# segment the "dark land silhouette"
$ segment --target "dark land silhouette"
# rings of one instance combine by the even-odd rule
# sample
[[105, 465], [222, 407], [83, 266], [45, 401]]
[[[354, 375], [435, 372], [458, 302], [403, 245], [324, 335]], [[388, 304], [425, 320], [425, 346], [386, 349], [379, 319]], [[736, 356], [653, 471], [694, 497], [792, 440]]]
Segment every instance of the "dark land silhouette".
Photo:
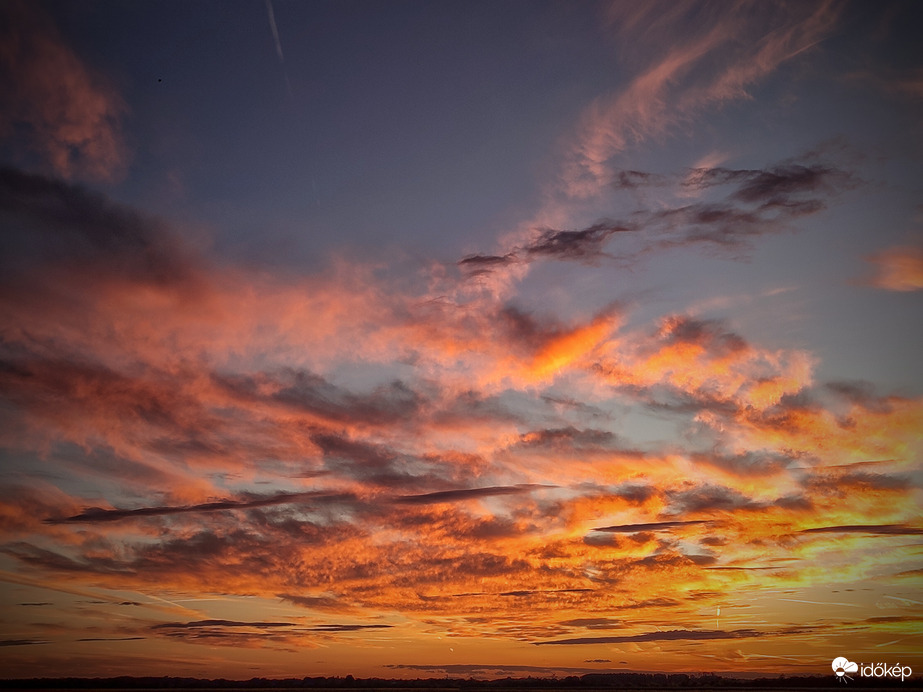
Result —
[[[420, 678], [414, 679], [356, 678], [352, 676], [288, 678], [276, 679], [257, 677], [246, 680], [208, 679], [165, 676], [161, 677], [61, 678], [36, 678], [0, 680], [0, 688], [18, 690], [110, 690], [171, 689], [175, 690], [216, 689], [316, 689], [321, 690], [348, 689], [399, 690], [423, 689], [488, 691], [495, 690], [533, 690], [556, 689], [595, 690], [643, 689], [656, 690], [689, 689], [702, 690], [725, 689], [751, 690], [840, 688], [842, 681], [831, 675], [765, 677], [744, 679], [705, 673], [682, 674], [636, 673], [591, 673], [578, 676], [507, 678], [485, 680], [470, 678]], [[903, 681], [895, 679], [862, 679], [861, 689], [919, 688], [920, 680], [916, 677]]]

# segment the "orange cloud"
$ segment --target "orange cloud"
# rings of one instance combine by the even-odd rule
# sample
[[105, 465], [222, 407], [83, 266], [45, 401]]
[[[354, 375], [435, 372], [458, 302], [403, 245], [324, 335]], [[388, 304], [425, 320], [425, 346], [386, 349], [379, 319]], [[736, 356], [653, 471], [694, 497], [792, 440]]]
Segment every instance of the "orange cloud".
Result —
[[614, 386], [650, 389], [664, 384], [683, 394], [704, 400], [733, 402], [737, 405], [763, 408], [779, 401], [783, 395], [796, 393], [811, 382], [812, 360], [808, 354], [798, 351], [772, 351], [756, 348], [717, 322], [703, 321], [685, 316], [671, 316], [663, 319], [657, 332], [652, 335], [637, 333], [609, 346], [596, 371]]
[[878, 288], [894, 291], [907, 292], [923, 289], [923, 248], [911, 246], [896, 246], [884, 250], [866, 259], [876, 267], [876, 273], [869, 283]]

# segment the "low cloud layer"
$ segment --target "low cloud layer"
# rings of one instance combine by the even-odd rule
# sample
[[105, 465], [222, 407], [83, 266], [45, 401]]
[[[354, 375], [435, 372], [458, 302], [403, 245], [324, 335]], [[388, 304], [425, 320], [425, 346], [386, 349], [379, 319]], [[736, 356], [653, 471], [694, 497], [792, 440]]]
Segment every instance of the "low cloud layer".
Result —
[[[569, 320], [492, 296], [435, 299], [425, 283], [373, 277], [360, 264], [341, 267], [352, 288], [333, 275], [284, 283], [207, 262], [163, 223], [61, 180], [6, 170], [0, 178], [0, 202], [15, 226], [7, 241], [9, 271], [0, 294], [6, 321], [0, 352], [3, 399], [14, 423], [3, 430], [4, 447], [26, 457], [40, 454], [49, 473], [84, 477], [83, 486], [36, 485], [3, 495], [4, 556], [54, 582], [83, 581], [118, 590], [193, 590], [204, 580], [223, 592], [261, 597], [303, 612], [447, 619], [454, 634], [495, 631], [475, 618], [514, 619], [493, 635], [532, 642], [587, 645], [759, 638], [760, 629], [680, 630], [590, 638], [566, 636], [576, 630], [621, 628], [625, 613], [659, 614], [689, 627], [696, 611], [729, 590], [754, 588], [756, 574], [781, 588], [793, 588], [811, 575], [810, 559], [831, 535], [867, 542], [860, 558], [832, 553], [825, 565], [857, 575], [907, 571], [898, 553], [889, 563], [872, 544], [917, 534], [909, 469], [923, 411], [918, 400], [886, 395], [859, 381], [815, 382], [813, 356], [802, 350], [766, 347], [721, 319], [675, 313], [639, 322], [621, 302]], [[497, 259], [477, 254], [460, 263], [488, 273], [516, 262], [614, 259], [621, 237], [642, 239], [630, 255], [711, 237], [720, 244], [771, 231], [823, 206], [819, 198], [851, 184], [849, 175], [817, 163], [787, 163], [760, 169], [707, 168], [681, 178], [698, 193], [720, 188], [724, 200], [652, 211], [631, 226], [604, 223], [575, 233], [551, 231]], [[286, 647], [312, 638], [386, 629], [381, 622], [305, 623], [200, 617], [116, 635], [214, 641], [229, 646]], [[662, 418], [683, 432], [686, 447], [637, 441], [622, 418], [628, 411]], [[655, 587], [663, 580], [683, 585], [685, 597], [667, 597]], [[668, 182], [636, 172], [627, 177], [635, 188]], [[28, 287], [38, 287], [26, 309], [18, 296]], [[748, 220], [725, 234], [728, 214]], [[370, 364], [385, 374], [359, 375], [352, 371]], [[514, 621], [524, 607], [539, 625]]]

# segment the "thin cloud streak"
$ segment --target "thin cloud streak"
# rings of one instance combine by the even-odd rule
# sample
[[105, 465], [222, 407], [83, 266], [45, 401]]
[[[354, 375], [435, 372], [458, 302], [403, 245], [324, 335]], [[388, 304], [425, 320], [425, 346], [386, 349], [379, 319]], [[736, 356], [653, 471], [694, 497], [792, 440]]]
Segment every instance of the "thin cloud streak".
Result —
[[442, 491], [418, 495], [403, 496], [395, 498], [393, 502], [400, 504], [413, 504], [420, 505], [462, 501], [470, 499], [476, 499], [525, 493], [544, 488], [553, 488], [558, 486], [535, 484], [523, 484], [514, 486], [477, 488]]
[[285, 82], [288, 94], [291, 98], [292, 94], [292, 88], [288, 76], [285, 64], [285, 59], [276, 21], [272, 0], [265, 0], [266, 7], [269, 25], [272, 33], [276, 51]]
[[[562, 190], [567, 198], [577, 199], [595, 196], [605, 188], [613, 176], [610, 159], [635, 144], [653, 138], [664, 137], [706, 109], [719, 108], [732, 101], [748, 97], [747, 89], [774, 71], [783, 63], [814, 46], [830, 33], [840, 11], [833, 2], [812, 5], [793, 12], [791, 6], [762, 7], [760, 12], [742, 13], [743, 3], [721, 4], [658, 4], [639, 9], [625, 3], [613, 3], [610, 18], [622, 36], [646, 34], [659, 39], [658, 45], [674, 45], [667, 53], [655, 61], [621, 93], [597, 102], [586, 112], [569, 162], [562, 176]], [[699, 68], [709, 63], [722, 66], [710, 72]], [[759, 36], [755, 41], [740, 40], [747, 36]], [[766, 32], [767, 23], [774, 28]]]
[[760, 236], [777, 234], [790, 229], [795, 222], [824, 211], [830, 201], [862, 184], [854, 174], [813, 151], [763, 169], [695, 168], [674, 176], [656, 175], [640, 171], [619, 171], [614, 188], [636, 190], [651, 186], [676, 189], [678, 198], [695, 197], [712, 190], [727, 189], [723, 199], [635, 212], [624, 219], [604, 219], [579, 230], [537, 228], [526, 243], [508, 248], [503, 255], [468, 255], [457, 263], [465, 276], [478, 282], [491, 275], [518, 271], [537, 261], [572, 261], [592, 266], [607, 262], [622, 267], [634, 266], [648, 256], [670, 250], [697, 248], [740, 255], [746, 252]]
[[586, 637], [549, 641], [533, 642], [537, 645], [574, 645], [613, 644], [658, 641], [730, 639], [752, 638], [766, 636], [765, 634], [754, 630], [741, 629], [732, 631], [710, 630], [673, 630], [632, 635], [607, 637]]
[[685, 521], [673, 521], [657, 522], [611, 526], [594, 528], [593, 531], [613, 533], [633, 533], [647, 531], [657, 531], [710, 523], [704, 520], [689, 520]]
[[318, 491], [298, 493], [284, 493], [267, 497], [241, 501], [225, 500], [188, 506], [170, 507], [149, 507], [134, 509], [113, 509], [91, 508], [77, 515], [59, 519], [49, 518], [44, 521], [52, 524], [109, 522], [138, 517], [248, 509], [283, 504], [308, 504], [314, 502], [335, 502], [352, 500], [354, 496], [342, 494], [334, 494]]
[[802, 533], [860, 533], [886, 536], [889, 535], [923, 535], [923, 528], [918, 528], [900, 524], [890, 524], [888, 525], [856, 525], [834, 526], [818, 527], [802, 529]]

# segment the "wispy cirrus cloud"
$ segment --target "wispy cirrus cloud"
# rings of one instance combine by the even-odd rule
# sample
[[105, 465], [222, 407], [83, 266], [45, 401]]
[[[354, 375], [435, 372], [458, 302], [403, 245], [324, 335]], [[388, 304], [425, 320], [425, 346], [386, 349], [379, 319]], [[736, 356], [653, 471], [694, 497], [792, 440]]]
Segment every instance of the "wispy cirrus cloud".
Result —
[[676, 630], [653, 632], [635, 635], [604, 637], [586, 637], [539, 642], [533, 642], [537, 645], [575, 645], [598, 644], [617, 644], [637, 642], [691, 640], [732, 639], [750, 638], [766, 636], [757, 630], [742, 629], [729, 631], [713, 630]]
[[24, 646], [46, 644], [52, 643], [51, 641], [45, 640], [19, 639], [5, 639], [0, 641], [0, 647], [19, 646]]
[[787, 61], [817, 45], [834, 27], [841, 9], [836, 4], [827, 2], [796, 8], [789, 5], [762, 6], [757, 12], [744, 12], [744, 3], [723, 4], [655, 3], [640, 7], [631, 3], [612, 3], [608, 14], [609, 24], [617, 37], [646, 36], [649, 45], [670, 46], [666, 53], [622, 58], [649, 62], [624, 89], [611, 96], [599, 99], [585, 112], [568, 161], [561, 176], [560, 189], [567, 198], [578, 199], [597, 195], [614, 178], [611, 159], [641, 141], [669, 136], [702, 112], [749, 96], [748, 90], [767, 77]]
[[613, 533], [630, 533], [667, 530], [688, 526], [709, 523], [705, 520], [687, 520], [683, 521], [673, 521], [655, 522], [599, 527], [592, 529], [595, 531]]
[[539, 261], [572, 261], [590, 265], [606, 262], [629, 267], [651, 254], [684, 248], [698, 248], [738, 256], [750, 249], [757, 238], [791, 229], [797, 220], [823, 211], [831, 200], [861, 184], [852, 172], [823, 158], [823, 151], [812, 151], [762, 169], [735, 169], [717, 166], [694, 168], [673, 176], [633, 170], [613, 172], [615, 190], [637, 190], [649, 187], [672, 191], [680, 199], [711, 193], [712, 199], [688, 204], [662, 203], [656, 208], [638, 210], [620, 219], [605, 219], [576, 230], [537, 227], [527, 240], [506, 250], [503, 255], [470, 255], [459, 261], [458, 266], [468, 278], [480, 279], [494, 272], [501, 273]]
[[923, 528], [899, 524], [889, 524], [885, 525], [855, 525], [818, 527], [802, 529], [802, 533], [859, 533], [879, 535], [923, 535]]
[[522, 484], [513, 486], [477, 488], [442, 491], [417, 495], [402, 496], [395, 498], [394, 502], [402, 504], [436, 504], [507, 495], [515, 495], [553, 486], [534, 484]]
[[235, 501], [225, 500], [188, 506], [147, 507], [134, 509], [113, 509], [89, 508], [79, 514], [59, 519], [50, 518], [45, 521], [51, 523], [93, 523], [117, 521], [123, 519], [175, 514], [209, 512], [246, 509], [284, 504], [332, 501], [348, 501], [354, 498], [348, 495], [334, 495], [318, 491], [298, 493], [282, 493], [266, 497]]

